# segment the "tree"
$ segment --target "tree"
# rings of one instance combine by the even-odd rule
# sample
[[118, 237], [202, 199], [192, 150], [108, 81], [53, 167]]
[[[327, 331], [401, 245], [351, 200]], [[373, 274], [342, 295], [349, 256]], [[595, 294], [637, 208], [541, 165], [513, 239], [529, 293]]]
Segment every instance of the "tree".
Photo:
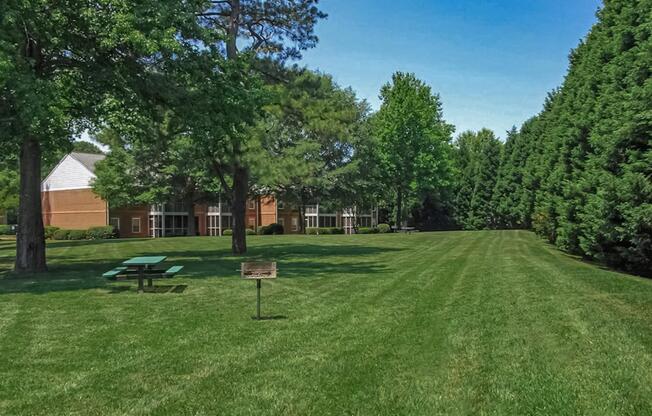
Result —
[[4, 215], [15, 214], [18, 207], [19, 183], [19, 179], [17, 165], [17, 160], [8, 158], [5, 160], [0, 162], [0, 215]]
[[180, 44], [179, 34], [185, 32], [188, 24], [194, 24], [196, 14], [187, 2], [175, 1], [161, 3], [153, 0], [135, 2], [116, 2], [105, 0], [94, 2], [72, 1], [55, 3], [42, 0], [5, 0], [0, 5], [0, 143], [3, 153], [18, 156], [20, 171], [19, 223], [15, 271], [20, 272], [41, 272], [47, 270], [40, 193], [42, 153], [52, 153], [70, 145], [71, 138], [85, 127], [106, 118], [100, 113], [101, 103], [111, 98], [117, 110], [121, 100], [146, 91], [148, 84], [146, 77], [148, 67], [169, 56]]
[[598, 21], [588, 35], [570, 55], [569, 71], [561, 87], [549, 95], [541, 112], [523, 125], [510, 142], [501, 169], [504, 174], [494, 199], [501, 208], [501, 215], [506, 221], [529, 226], [561, 249], [632, 271], [649, 274], [652, 269], [652, 118], [649, 105], [652, 100], [652, 85], [650, 81], [650, 49], [652, 45], [649, 28], [652, 3], [646, 0], [611, 0], [598, 12]]
[[86, 141], [79, 140], [73, 143], [73, 150], [74, 152], [94, 154], [105, 154], [96, 144]]
[[[327, 16], [317, 8], [318, 0], [270, 0], [262, 2], [257, 0], [210, 0], [210, 5], [199, 17], [206, 27], [215, 31], [225, 40], [224, 47], [227, 59], [233, 63], [240, 64], [253, 56], [257, 58], [265, 57], [281, 61], [300, 58], [301, 51], [315, 46], [318, 40], [314, 32], [314, 27], [319, 20]], [[250, 167], [247, 160], [248, 136], [247, 126], [243, 125], [238, 129], [208, 139], [224, 142], [222, 146], [211, 146], [215, 151], [207, 152], [216, 175], [221, 178], [222, 185], [232, 196], [233, 233], [232, 238], [232, 250], [234, 254], [242, 254], [246, 252], [246, 225], [245, 221], [246, 201], [249, 188]], [[261, 66], [250, 68], [259, 73]], [[238, 46], [239, 41], [245, 45], [242, 49]], [[194, 137], [207, 137], [202, 134]], [[206, 150], [211, 147], [203, 146]]]
[[502, 149], [502, 143], [495, 137], [493, 132], [487, 129], [483, 129], [476, 133], [469, 130], [459, 135], [455, 144], [456, 184], [455, 209], [457, 222], [466, 229], [482, 229], [495, 226], [496, 222], [492, 201], [493, 191], [496, 185]]
[[443, 120], [442, 108], [439, 96], [431, 93], [431, 88], [411, 74], [398, 73], [393, 76], [392, 82], [382, 87], [380, 96], [383, 102], [379, 111], [374, 118], [374, 133], [378, 140], [377, 147], [377, 154], [382, 175], [382, 183], [394, 193], [396, 204], [396, 225], [401, 226], [404, 215], [403, 210], [405, 200], [417, 194], [423, 194], [429, 191], [448, 186], [451, 178], [450, 141], [454, 128]]
[[105, 130], [98, 136], [98, 140], [111, 148], [107, 158], [96, 165], [96, 179], [93, 184], [94, 191], [114, 207], [155, 204], [180, 201], [184, 203], [188, 211], [188, 235], [196, 235], [194, 205], [199, 202], [217, 200], [220, 190], [219, 182], [208, 174], [210, 170], [202, 156], [200, 151], [186, 134], [183, 124], [170, 110], [160, 111], [158, 118], [146, 122], [133, 137], [121, 137], [113, 130]]
[[358, 100], [351, 89], [343, 89], [336, 85], [330, 76], [302, 69], [294, 68], [282, 74], [287, 80], [270, 85], [272, 99], [265, 109], [265, 116], [257, 128], [263, 150], [262, 157], [266, 160], [274, 159], [274, 163], [260, 163], [257, 170], [258, 184], [280, 196], [285, 202], [299, 208], [301, 229], [304, 230], [306, 205], [326, 200], [340, 206], [344, 200], [351, 204], [351, 190], [347, 183], [358, 170], [356, 145], [360, 144], [361, 132], [369, 110], [366, 102]]

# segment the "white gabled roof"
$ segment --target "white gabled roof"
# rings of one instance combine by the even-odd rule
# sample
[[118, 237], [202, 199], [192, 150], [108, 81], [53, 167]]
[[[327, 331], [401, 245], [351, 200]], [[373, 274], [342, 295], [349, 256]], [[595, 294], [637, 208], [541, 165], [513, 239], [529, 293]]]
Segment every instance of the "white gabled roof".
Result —
[[95, 170], [95, 164], [100, 161], [105, 159], [107, 155], [101, 154], [93, 154], [87, 153], [73, 152], [68, 154], [75, 159], [87, 168], [90, 172], [94, 174]]
[[99, 161], [104, 159], [105, 155], [90, 154], [73, 152], [65, 156], [50, 173], [42, 183], [41, 187], [42, 191], [51, 191], [81, 189], [87, 189], [92, 187], [92, 182], [95, 177], [95, 164]]

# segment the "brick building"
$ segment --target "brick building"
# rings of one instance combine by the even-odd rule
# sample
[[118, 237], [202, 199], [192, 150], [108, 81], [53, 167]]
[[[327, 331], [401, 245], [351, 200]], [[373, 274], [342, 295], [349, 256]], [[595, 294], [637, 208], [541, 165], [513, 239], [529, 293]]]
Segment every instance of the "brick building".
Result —
[[[106, 156], [73, 152], [63, 158], [42, 183], [42, 202], [44, 225], [55, 226], [66, 229], [86, 229], [93, 226], [113, 225], [119, 229], [121, 237], [159, 237], [188, 235], [188, 209], [181, 203], [171, 203], [117, 208], [112, 207], [93, 192], [92, 183], [95, 178], [95, 164]], [[286, 233], [299, 233], [300, 216], [298, 211], [284, 204], [271, 195], [251, 198], [247, 203], [246, 219], [248, 228], [255, 230], [259, 227], [275, 223], [283, 225]], [[376, 215], [369, 213], [359, 213], [353, 209], [329, 212], [318, 205], [307, 206], [305, 217], [306, 227], [341, 227], [350, 232], [355, 226], [376, 226]], [[219, 236], [232, 227], [232, 214], [228, 204], [219, 202], [215, 204], [196, 204], [194, 208], [196, 228], [199, 235]]]

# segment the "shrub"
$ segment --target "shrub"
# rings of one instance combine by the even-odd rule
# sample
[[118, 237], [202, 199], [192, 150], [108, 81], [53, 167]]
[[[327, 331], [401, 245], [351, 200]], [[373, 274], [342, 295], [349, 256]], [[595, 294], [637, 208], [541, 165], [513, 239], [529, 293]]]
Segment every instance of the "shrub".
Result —
[[246, 229], [246, 235], [250, 236], [251, 235], [256, 235], [256, 231], [252, 229]]
[[360, 234], [375, 234], [379, 232], [378, 228], [373, 227], [360, 227], [357, 229], [357, 233]]
[[59, 227], [51, 226], [46, 226], [45, 229], [45, 238], [48, 239], [53, 239], [55, 233], [61, 229]]
[[387, 233], [391, 232], [391, 227], [387, 224], [378, 224], [378, 226], [376, 227], [379, 233]]
[[259, 235], [279, 235], [284, 233], [284, 229], [282, 225], [274, 223], [266, 226], [262, 226], [258, 228], [257, 233]]
[[344, 229], [342, 228], [330, 227], [311, 227], [306, 229], [307, 234], [312, 235], [320, 234], [320, 235], [343, 234], [344, 234]]
[[8, 225], [0, 225], [0, 235], [15, 235], [15, 230], [12, 226]]
[[60, 229], [53, 233], [52, 238], [54, 240], [68, 240], [70, 230], [66, 230]]
[[87, 234], [87, 238], [91, 240], [112, 239], [118, 237], [118, 233], [116, 228], [110, 225], [108, 226], [92, 227], [88, 229]]
[[265, 235], [280, 235], [284, 234], [284, 229], [283, 225], [275, 223], [273, 223], [263, 228], [265, 228]]
[[224, 235], [222, 236], [231, 236], [233, 234], [232, 229], [224, 229], [222, 234]]
[[88, 232], [85, 230], [70, 230], [68, 234], [68, 240], [86, 240], [88, 237]]

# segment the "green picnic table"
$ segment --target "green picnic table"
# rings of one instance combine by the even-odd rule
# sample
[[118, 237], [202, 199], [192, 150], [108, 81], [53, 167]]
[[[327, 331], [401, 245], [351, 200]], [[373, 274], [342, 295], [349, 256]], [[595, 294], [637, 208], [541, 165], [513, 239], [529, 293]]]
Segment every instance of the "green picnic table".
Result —
[[[168, 258], [165, 256], [144, 256], [142, 257], [135, 257], [125, 261], [122, 263], [124, 266], [137, 268], [138, 274], [138, 292], [144, 292], [144, 281], [146, 270], [151, 269], [156, 266], [165, 261]], [[148, 286], [152, 286], [152, 280], [148, 278]]]
[[149, 288], [153, 286], [153, 279], [164, 278], [172, 278], [182, 271], [184, 267], [180, 265], [170, 266], [167, 270], [154, 268], [168, 258], [165, 256], [141, 256], [129, 259], [123, 262], [121, 267], [117, 267], [109, 271], [105, 272], [102, 276], [108, 279], [115, 280], [121, 277], [132, 278], [135, 276], [138, 280], [138, 289], [139, 293], [144, 291], [143, 279], [147, 279]]

